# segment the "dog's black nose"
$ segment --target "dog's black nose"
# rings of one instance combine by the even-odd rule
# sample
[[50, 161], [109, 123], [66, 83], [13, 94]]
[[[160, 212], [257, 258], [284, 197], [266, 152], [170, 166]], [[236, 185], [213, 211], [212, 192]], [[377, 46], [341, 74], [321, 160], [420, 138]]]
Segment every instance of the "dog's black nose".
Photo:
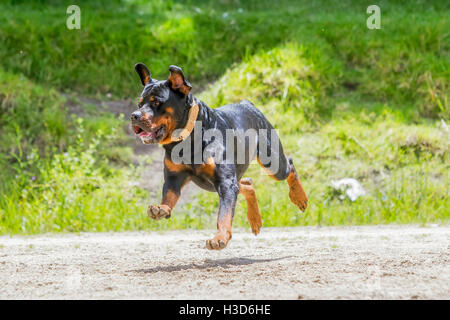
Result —
[[140, 119], [142, 115], [143, 114], [139, 111], [136, 111], [131, 114], [131, 119], [136, 121]]

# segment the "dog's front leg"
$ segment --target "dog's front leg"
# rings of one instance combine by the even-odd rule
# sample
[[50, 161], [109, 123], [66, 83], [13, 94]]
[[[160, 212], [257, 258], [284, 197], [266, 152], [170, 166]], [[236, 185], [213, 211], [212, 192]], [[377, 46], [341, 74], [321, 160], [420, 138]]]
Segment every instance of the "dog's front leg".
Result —
[[153, 219], [158, 220], [162, 218], [170, 218], [172, 209], [174, 208], [181, 194], [181, 190], [185, 184], [189, 181], [189, 175], [184, 172], [179, 172], [174, 174], [167, 170], [165, 170], [165, 181], [163, 187], [163, 191], [162, 200], [160, 205], [150, 205], [148, 209], [148, 216]]
[[217, 228], [218, 230], [216, 236], [212, 239], [206, 241], [206, 247], [211, 250], [213, 249], [218, 250], [225, 248], [232, 236], [232, 220], [234, 215], [237, 197], [239, 190], [238, 184], [236, 178], [229, 178], [216, 186], [217, 191], [220, 199], [218, 216], [217, 221]]

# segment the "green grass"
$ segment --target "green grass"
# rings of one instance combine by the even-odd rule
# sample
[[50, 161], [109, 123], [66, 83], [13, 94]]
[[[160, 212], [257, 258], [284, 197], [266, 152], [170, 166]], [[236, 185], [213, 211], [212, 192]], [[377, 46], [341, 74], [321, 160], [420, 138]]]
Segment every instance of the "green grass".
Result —
[[358, 93], [381, 100], [409, 106], [428, 116], [439, 114], [448, 115], [449, 39], [448, 5], [441, 1], [379, 1], [382, 11], [382, 30], [368, 30], [365, 24], [367, 3], [359, 1], [316, 1], [312, 4], [287, 1], [273, 3], [269, 1], [224, 1], [220, 3], [204, 1], [106, 1], [78, 1], [82, 14], [82, 30], [67, 30], [65, 26], [65, 10], [68, 4], [63, 1], [40, 1], [40, 5], [14, 1], [14, 5], [2, 4], [0, 18], [0, 38], [4, 46], [0, 52], [0, 60], [7, 71], [23, 74], [35, 82], [48, 84], [60, 90], [97, 94], [113, 93], [117, 96], [136, 96], [136, 78], [132, 68], [136, 61], [147, 62], [156, 78], [168, 77], [167, 65], [176, 64], [184, 67], [196, 89], [213, 81], [234, 63], [261, 50], [267, 51], [291, 41], [306, 45], [314, 58], [324, 64], [326, 73], [330, 73], [330, 82], [324, 84], [328, 90], [348, 84], [358, 86]]
[[[67, 1], [3, 1], [0, 5], [0, 129], [0, 233], [30, 233], [214, 227], [218, 200], [216, 194], [204, 192], [192, 203], [176, 208], [170, 221], [148, 221], [145, 211], [150, 201], [147, 191], [135, 186], [140, 169], [130, 165], [130, 148], [124, 144], [123, 121], [71, 97], [136, 98], [141, 87], [132, 66], [139, 61], [147, 63], [156, 79], [168, 77], [168, 66], [174, 64], [182, 66], [197, 95], [212, 107], [246, 98], [262, 110], [279, 131], [286, 153], [292, 156], [310, 200], [310, 207], [303, 215], [288, 200], [287, 183], [271, 181], [255, 163], [246, 175], [254, 179], [265, 226], [320, 225], [447, 222], [450, 216], [448, 195], [449, 175], [449, 133], [444, 124], [449, 122], [450, 46], [450, 6], [443, 1], [380, 1], [382, 30], [366, 29], [366, 8], [370, 3], [355, 1], [274, 2], [270, 1], [78, 1], [82, 14], [81, 30], [67, 30], [65, 25]], [[342, 198], [330, 185], [331, 181], [346, 177], [357, 178], [368, 194], [353, 202]], [[244, 200], [240, 198], [234, 225], [247, 226]], [[75, 103], [83, 108], [81, 115], [70, 114], [70, 106]]]
[[[290, 45], [257, 55], [230, 70], [201, 97], [217, 106], [226, 101], [237, 101], [245, 97], [251, 100], [264, 112], [280, 133], [286, 153], [292, 156], [309, 195], [310, 207], [303, 215], [289, 200], [287, 183], [272, 181], [257, 164], [252, 165], [246, 176], [253, 177], [265, 226], [318, 224], [327, 225], [385, 223], [426, 223], [434, 221], [446, 221], [450, 216], [448, 195], [449, 143], [449, 132], [440, 127], [440, 120], [422, 120], [420, 124], [412, 123], [405, 118], [403, 113], [387, 107], [379, 106], [379, 102], [366, 101], [363, 109], [359, 100], [351, 96], [334, 100], [336, 104], [331, 117], [320, 118], [321, 104], [328, 99], [317, 84], [322, 82], [321, 68], [305, 57], [306, 53], [300, 48]], [[369, 193], [353, 202], [347, 199], [341, 200], [338, 193], [331, 188], [331, 181], [349, 176], [358, 179]], [[242, 200], [238, 210], [239, 224], [245, 225], [245, 201]], [[214, 200], [216, 195], [202, 194], [202, 205]]]

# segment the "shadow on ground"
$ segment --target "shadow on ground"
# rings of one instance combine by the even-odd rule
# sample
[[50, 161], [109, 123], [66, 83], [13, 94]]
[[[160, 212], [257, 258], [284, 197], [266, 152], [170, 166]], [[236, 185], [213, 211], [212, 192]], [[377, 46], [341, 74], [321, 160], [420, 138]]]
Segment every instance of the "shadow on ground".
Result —
[[292, 256], [286, 256], [284, 257], [268, 259], [262, 259], [238, 258], [217, 259], [213, 260], [209, 259], [205, 259], [204, 264], [194, 264], [196, 263], [178, 265], [172, 266], [163, 266], [152, 268], [145, 269], [131, 270], [129, 272], [145, 273], [168, 272], [181, 271], [183, 270], [198, 269], [200, 270], [209, 268], [216, 267], [228, 268], [232, 266], [250, 265], [251, 264], [269, 262], [277, 261], [289, 258]]

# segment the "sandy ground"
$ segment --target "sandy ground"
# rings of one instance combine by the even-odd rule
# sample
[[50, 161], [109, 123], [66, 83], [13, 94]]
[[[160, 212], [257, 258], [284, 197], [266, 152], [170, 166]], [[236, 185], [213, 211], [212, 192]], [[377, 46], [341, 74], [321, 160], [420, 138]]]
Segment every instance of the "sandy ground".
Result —
[[340, 227], [263, 228], [261, 234], [256, 237], [245, 230], [235, 230], [229, 246], [223, 251], [209, 251], [204, 248], [205, 240], [214, 235], [214, 230], [200, 231], [173, 231], [161, 233], [144, 232], [53, 235], [18, 237], [0, 237], [0, 299], [258, 299], [450, 299], [450, 227], [386, 226]]

